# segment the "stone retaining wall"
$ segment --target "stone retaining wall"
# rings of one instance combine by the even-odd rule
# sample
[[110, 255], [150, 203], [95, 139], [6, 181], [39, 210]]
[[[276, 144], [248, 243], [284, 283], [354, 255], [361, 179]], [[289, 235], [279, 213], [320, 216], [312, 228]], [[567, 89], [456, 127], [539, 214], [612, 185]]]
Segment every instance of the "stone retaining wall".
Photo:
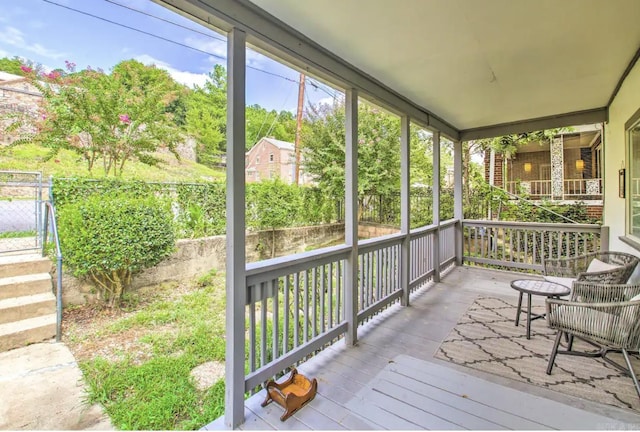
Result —
[[[178, 240], [174, 254], [153, 268], [144, 271], [133, 278], [132, 288], [137, 289], [166, 282], [189, 280], [202, 275], [213, 269], [224, 270], [226, 261], [226, 235], [195, 239], [188, 239]], [[273, 231], [264, 231], [246, 234], [246, 254], [248, 263], [269, 258], [274, 237], [276, 246], [276, 256], [288, 255], [305, 251], [309, 248], [316, 248], [339, 241], [344, 238], [344, 223], [326, 225], [281, 229]], [[63, 302], [65, 306], [71, 304], [82, 304], [96, 300], [95, 287], [89, 282], [80, 280], [63, 272]], [[56, 280], [54, 275], [54, 285]]]

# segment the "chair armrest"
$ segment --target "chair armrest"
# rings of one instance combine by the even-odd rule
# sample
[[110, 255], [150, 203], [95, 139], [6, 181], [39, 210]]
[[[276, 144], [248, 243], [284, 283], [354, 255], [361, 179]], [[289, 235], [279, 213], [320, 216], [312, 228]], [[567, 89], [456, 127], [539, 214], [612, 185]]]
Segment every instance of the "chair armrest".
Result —
[[543, 259], [542, 263], [544, 275], [551, 276], [576, 278], [578, 274], [586, 271], [591, 260], [595, 257], [595, 253], [590, 253], [581, 256], [564, 258], [550, 259]]
[[581, 302], [585, 303], [616, 302], [628, 301], [637, 295], [640, 295], [640, 285], [612, 284], [593, 282], [586, 280], [575, 280], [572, 287], [571, 301]]
[[548, 298], [546, 302], [547, 314], [547, 322], [549, 327], [573, 334], [613, 348], [624, 348], [637, 350], [640, 346], [640, 301], [604, 302], [593, 303], [568, 301], [560, 299]]

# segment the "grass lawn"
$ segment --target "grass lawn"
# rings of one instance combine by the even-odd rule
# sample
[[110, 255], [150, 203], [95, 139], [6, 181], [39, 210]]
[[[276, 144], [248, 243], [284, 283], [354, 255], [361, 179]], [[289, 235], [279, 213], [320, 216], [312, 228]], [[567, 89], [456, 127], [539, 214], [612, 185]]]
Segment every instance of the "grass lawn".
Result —
[[[44, 180], [52, 175], [56, 177], [89, 176], [90, 174], [85, 163], [78, 154], [69, 150], [62, 150], [53, 158], [45, 163], [44, 159], [49, 150], [31, 143], [14, 147], [4, 148], [0, 154], [0, 170], [37, 171], [42, 171]], [[186, 181], [209, 181], [219, 179], [223, 179], [225, 175], [223, 170], [216, 170], [189, 160], [177, 160], [172, 154], [164, 153], [159, 153], [156, 155], [162, 159], [163, 163], [157, 166], [151, 166], [138, 162], [130, 161], [126, 163], [122, 177], [126, 179], [134, 178], [149, 181]], [[91, 175], [95, 177], [104, 177], [102, 166], [98, 160], [98, 165], [94, 167]]]
[[224, 413], [224, 374], [210, 388], [199, 390], [191, 373], [195, 367], [213, 361], [223, 371], [225, 351], [225, 291], [224, 274], [210, 274], [191, 283], [172, 283], [141, 290], [128, 296], [121, 310], [108, 310], [95, 305], [67, 308], [63, 321], [63, 340], [71, 349], [83, 372], [88, 387], [90, 403], [101, 403], [116, 428], [124, 430], [197, 430]]

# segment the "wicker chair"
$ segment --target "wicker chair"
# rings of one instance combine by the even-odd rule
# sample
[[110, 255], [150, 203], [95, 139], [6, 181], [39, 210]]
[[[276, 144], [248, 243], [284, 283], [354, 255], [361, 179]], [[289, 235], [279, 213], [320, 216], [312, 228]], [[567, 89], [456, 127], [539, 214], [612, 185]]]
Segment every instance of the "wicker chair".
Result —
[[[544, 259], [542, 265], [545, 278], [552, 277], [547, 280], [552, 280], [555, 278], [566, 278], [567, 284], [578, 282], [589, 282], [601, 284], [622, 284], [626, 283], [633, 272], [636, 266], [640, 261], [639, 257], [623, 252], [593, 252], [575, 257], [558, 259]], [[616, 268], [600, 271], [587, 272], [589, 266], [594, 259], [598, 259], [606, 264], [616, 265]], [[576, 296], [572, 293], [571, 299], [576, 300]]]
[[[640, 351], [640, 297], [637, 301], [635, 297], [640, 295], [640, 285], [617, 284], [613, 285], [583, 282], [574, 282], [575, 295], [581, 298], [581, 302], [550, 298], [546, 300], [548, 326], [558, 330], [547, 368], [547, 374], [551, 374], [557, 355], [562, 354], [589, 357], [599, 357], [628, 374], [632, 379], [639, 397], [640, 397], [640, 385], [633, 369], [628, 351]], [[595, 349], [591, 351], [573, 351], [573, 340], [574, 336], [591, 344]], [[610, 352], [622, 352], [626, 363], [626, 367], [607, 357]], [[563, 334], [567, 338], [566, 349], [560, 350], [560, 344]]]

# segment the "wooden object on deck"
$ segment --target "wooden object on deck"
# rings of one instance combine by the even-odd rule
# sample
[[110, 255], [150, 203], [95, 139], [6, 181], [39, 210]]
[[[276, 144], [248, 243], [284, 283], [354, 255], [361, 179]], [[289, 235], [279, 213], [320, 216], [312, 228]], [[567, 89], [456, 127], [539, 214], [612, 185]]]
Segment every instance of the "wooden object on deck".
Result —
[[299, 373], [293, 368], [288, 379], [281, 383], [271, 380], [266, 384], [267, 396], [261, 406], [264, 407], [273, 400], [286, 409], [284, 413], [280, 418], [281, 421], [284, 421], [314, 398], [317, 392], [317, 381], [315, 378], [311, 380]]

